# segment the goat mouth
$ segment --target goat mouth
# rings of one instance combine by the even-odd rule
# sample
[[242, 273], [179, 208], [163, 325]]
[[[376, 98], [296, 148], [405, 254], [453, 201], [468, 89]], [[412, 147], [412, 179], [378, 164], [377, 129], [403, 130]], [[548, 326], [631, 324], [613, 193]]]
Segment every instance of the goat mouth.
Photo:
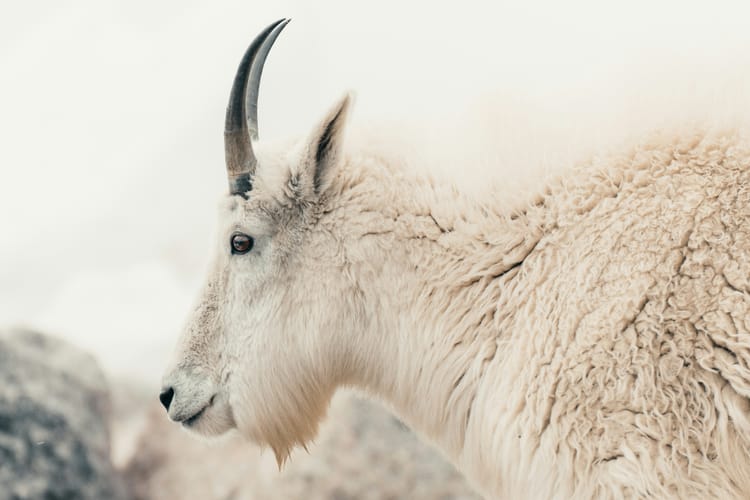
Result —
[[192, 426], [204, 413], [208, 406], [206, 406], [195, 414], [193, 416], [189, 417], [181, 422], [182, 426], [188, 427]]
[[181, 420], [181, 424], [186, 427], [190, 427], [198, 420], [199, 420], [208, 408], [211, 407], [214, 401], [214, 397], [212, 397], [208, 404], [196, 413], [182, 421]]

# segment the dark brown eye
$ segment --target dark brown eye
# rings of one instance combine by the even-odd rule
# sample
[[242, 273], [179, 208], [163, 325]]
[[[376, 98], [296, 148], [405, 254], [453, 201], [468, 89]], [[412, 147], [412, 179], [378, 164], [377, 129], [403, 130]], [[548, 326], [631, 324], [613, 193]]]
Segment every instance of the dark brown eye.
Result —
[[252, 249], [254, 243], [253, 238], [245, 234], [241, 233], [234, 233], [231, 237], [231, 248], [232, 254], [244, 254], [248, 252]]

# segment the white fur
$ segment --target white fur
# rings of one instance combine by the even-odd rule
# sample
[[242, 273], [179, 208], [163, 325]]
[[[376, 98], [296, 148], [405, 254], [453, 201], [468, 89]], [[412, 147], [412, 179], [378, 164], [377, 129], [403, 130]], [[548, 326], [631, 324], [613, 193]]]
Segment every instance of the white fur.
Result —
[[[481, 198], [424, 174], [413, 174], [396, 159], [368, 148], [342, 151], [342, 134], [348, 99], [336, 106], [306, 142], [284, 154], [262, 153], [248, 201], [229, 196], [221, 209], [221, 228], [215, 269], [178, 350], [177, 361], [165, 381], [177, 388], [170, 415], [191, 413], [206, 405], [208, 392], [191, 401], [188, 387], [211, 387], [213, 401], [191, 428], [207, 436], [235, 430], [274, 449], [280, 464], [294, 447], [312, 440], [336, 387], [353, 386], [383, 400], [412, 427], [437, 444], [485, 495], [494, 498], [743, 498], [750, 489], [750, 155], [748, 136], [737, 130], [685, 130], [675, 134], [655, 134], [623, 150], [576, 167], [551, 180], [522, 203], [510, 203], [488, 188]], [[322, 166], [313, 159], [320, 133], [334, 120], [334, 150]], [[229, 238], [237, 230], [255, 237], [255, 248], [247, 255], [230, 255]], [[325, 168], [323, 188], [316, 192], [311, 176]]]

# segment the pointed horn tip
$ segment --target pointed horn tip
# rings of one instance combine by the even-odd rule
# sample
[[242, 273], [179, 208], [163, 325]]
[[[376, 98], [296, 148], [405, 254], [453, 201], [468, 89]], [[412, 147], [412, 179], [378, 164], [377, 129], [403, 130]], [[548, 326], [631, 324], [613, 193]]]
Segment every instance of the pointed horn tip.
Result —
[[284, 18], [286, 17], [278, 19], [266, 28], [269, 29], [269, 27], [271, 31], [276, 31], [276, 30], [280, 31], [282, 29], [291, 22], [292, 18]]
[[291, 22], [291, 18], [281, 18], [265, 28], [260, 34], [256, 36], [246, 51], [235, 78], [226, 115], [224, 133], [227, 170], [229, 177], [230, 191], [234, 194], [241, 194], [251, 189], [251, 185], [246, 179], [254, 170], [256, 161], [251, 142], [258, 139], [257, 102], [260, 79], [266, 57], [281, 32]]
[[278, 21], [277, 22], [275, 27], [273, 28], [272, 33], [275, 33], [275, 35], [270, 35], [274, 37], [274, 38], [278, 36], [291, 21], [291, 18], [283, 18]]

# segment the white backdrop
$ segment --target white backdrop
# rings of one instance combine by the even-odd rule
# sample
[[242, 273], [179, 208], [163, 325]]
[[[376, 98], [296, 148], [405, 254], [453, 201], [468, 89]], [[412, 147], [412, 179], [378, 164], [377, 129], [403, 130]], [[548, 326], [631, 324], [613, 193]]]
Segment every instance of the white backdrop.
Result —
[[[493, 157], [507, 161], [493, 173], [513, 177], [530, 158], [547, 155], [554, 145], [575, 150], [570, 130], [616, 122], [639, 124], [632, 109], [651, 112], [668, 101], [675, 110], [702, 99], [709, 109], [728, 108], [750, 116], [741, 99], [750, 62], [750, 10], [740, 2], [609, 2], [347, 1], [249, 1], [37, 0], [0, 7], [0, 324], [38, 327], [65, 336], [97, 354], [110, 375], [136, 377], [154, 386], [201, 281], [209, 255], [216, 201], [225, 187], [222, 135], [224, 109], [233, 74], [244, 48], [261, 28], [280, 17], [293, 17], [269, 58], [261, 91], [260, 114], [262, 138], [279, 139], [303, 134], [344, 90], [356, 91], [355, 121], [362, 125], [374, 122], [451, 122], [461, 111], [472, 110], [488, 128], [488, 140], [471, 143], [471, 147], [497, 147]], [[520, 137], [527, 141], [523, 161], [509, 159]]]

